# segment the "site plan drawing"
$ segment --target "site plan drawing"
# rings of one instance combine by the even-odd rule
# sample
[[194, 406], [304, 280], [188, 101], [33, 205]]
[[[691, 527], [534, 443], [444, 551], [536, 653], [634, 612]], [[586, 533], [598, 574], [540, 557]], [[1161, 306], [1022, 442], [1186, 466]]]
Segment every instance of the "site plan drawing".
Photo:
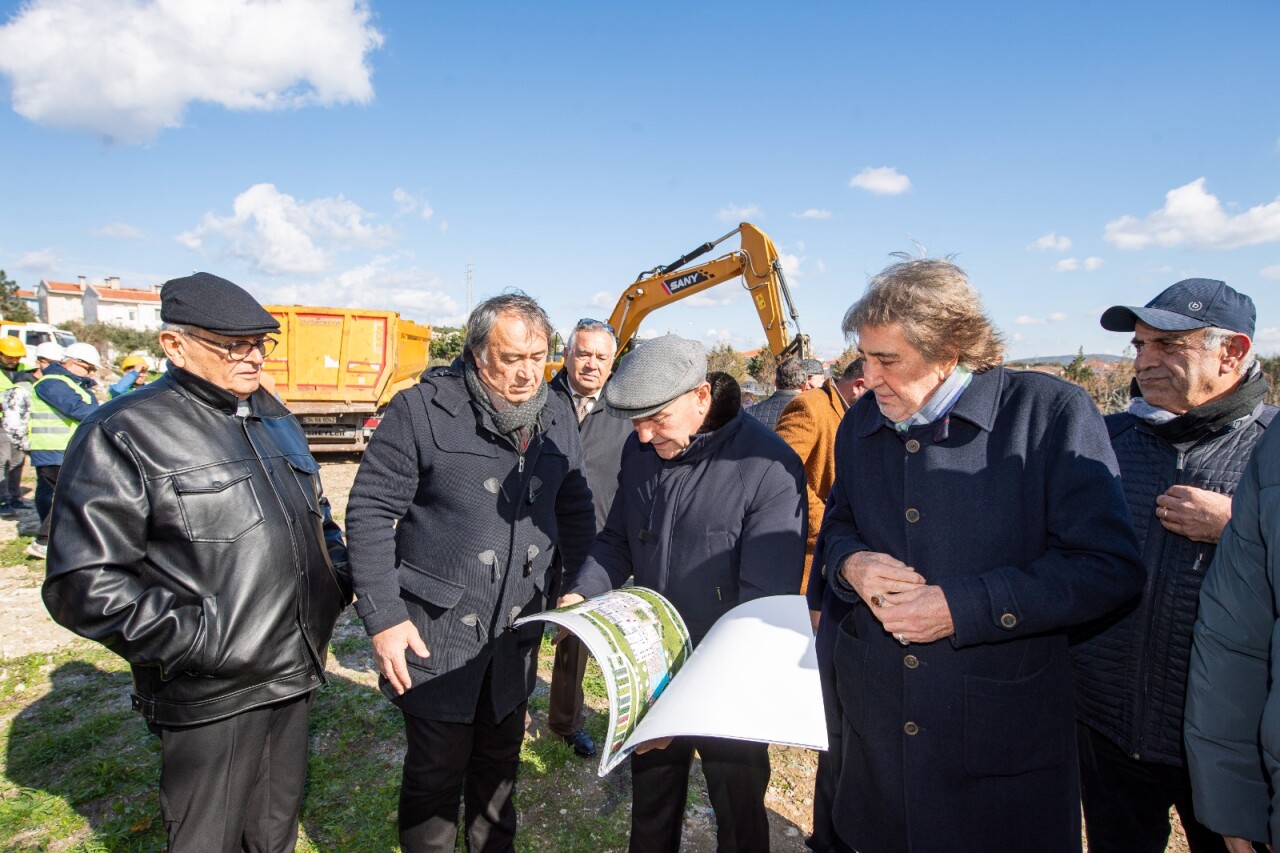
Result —
[[681, 735], [702, 735], [769, 742], [825, 750], [827, 740], [812, 632], [807, 607], [802, 595], [772, 596], [747, 602], [726, 613], [694, 651], [683, 619], [663, 596], [651, 590], [635, 587], [616, 590], [575, 605], [519, 619], [517, 624], [541, 620], [557, 624], [578, 636], [601, 666], [609, 699], [609, 722], [598, 772], [603, 777], [643, 742]]

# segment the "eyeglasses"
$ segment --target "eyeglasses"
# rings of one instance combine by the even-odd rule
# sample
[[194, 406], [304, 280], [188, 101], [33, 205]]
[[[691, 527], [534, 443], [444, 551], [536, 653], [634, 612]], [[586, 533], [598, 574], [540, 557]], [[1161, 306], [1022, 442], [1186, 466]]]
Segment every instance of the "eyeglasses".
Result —
[[185, 336], [194, 338], [214, 347], [224, 350], [228, 359], [235, 361], [243, 361], [248, 358], [251, 352], [256, 349], [260, 351], [265, 358], [271, 354], [279, 341], [270, 337], [263, 337], [256, 340], [241, 340], [229, 342], [218, 341], [190, 332], [184, 332]]
[[577, 321], [574, 331], [581, 330], [602, 328], [608, 331], [612, 335], [616, 338], [616, 331], [613, 326], [606, 322], [590, 318], [582, 318]]

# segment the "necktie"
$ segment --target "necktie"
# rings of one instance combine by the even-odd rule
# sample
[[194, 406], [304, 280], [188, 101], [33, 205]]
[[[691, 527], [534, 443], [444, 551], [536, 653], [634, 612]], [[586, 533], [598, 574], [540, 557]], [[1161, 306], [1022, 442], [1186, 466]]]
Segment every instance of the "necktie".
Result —
[[591, 397], [580, 395], [577, 401], [576, 411], [578, 422], [581, 423], [590, 410]]

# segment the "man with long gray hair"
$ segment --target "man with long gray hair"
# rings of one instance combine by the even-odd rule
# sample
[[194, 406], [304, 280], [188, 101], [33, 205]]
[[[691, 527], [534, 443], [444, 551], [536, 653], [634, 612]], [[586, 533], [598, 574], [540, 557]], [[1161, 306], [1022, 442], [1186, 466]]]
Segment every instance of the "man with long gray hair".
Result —
[[512, 799], [528, 698], [534, 686], [541, 622], [514, 629], [515, 619], [544, 610], [556, 580], [552, 554], [558, 550], [567, 573], [578, 570], [595, 531], [594, 515], [574, 412], [542, 381], [552, 327], [541, 306], [517, 291], [480, 302], [469, 318], [463, 353], [450, 367], [435, 369], [393, 399], [364, 456], [350, 496], [347, 517], [358, 612], [371, 639], [382, 691], [403, 713], [408, 741], [399, 806], [400, 844], [405, 851], [454, 851], [460, 795], [469, 850], [513, 851], [517, 819]]

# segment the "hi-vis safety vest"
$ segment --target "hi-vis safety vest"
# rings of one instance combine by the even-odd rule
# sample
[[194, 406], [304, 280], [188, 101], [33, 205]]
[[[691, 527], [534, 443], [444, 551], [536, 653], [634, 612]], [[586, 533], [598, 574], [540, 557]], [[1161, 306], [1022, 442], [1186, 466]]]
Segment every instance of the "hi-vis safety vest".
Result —
[[[31, 393], [30, 414], [28, 425], [29, 451], [64, 451], [67, 447], [74, 431], [79, 422], [68, 417], [50, 405], [36, 393]], [[69, 378], [61, 375], [50, 375], [44, 377], [35, 384], [36, 390], [42, 383], [56, 380], [65, 383], [77, 393], [86, 403], [91, 403], [95, 400], [88, 391]]]

